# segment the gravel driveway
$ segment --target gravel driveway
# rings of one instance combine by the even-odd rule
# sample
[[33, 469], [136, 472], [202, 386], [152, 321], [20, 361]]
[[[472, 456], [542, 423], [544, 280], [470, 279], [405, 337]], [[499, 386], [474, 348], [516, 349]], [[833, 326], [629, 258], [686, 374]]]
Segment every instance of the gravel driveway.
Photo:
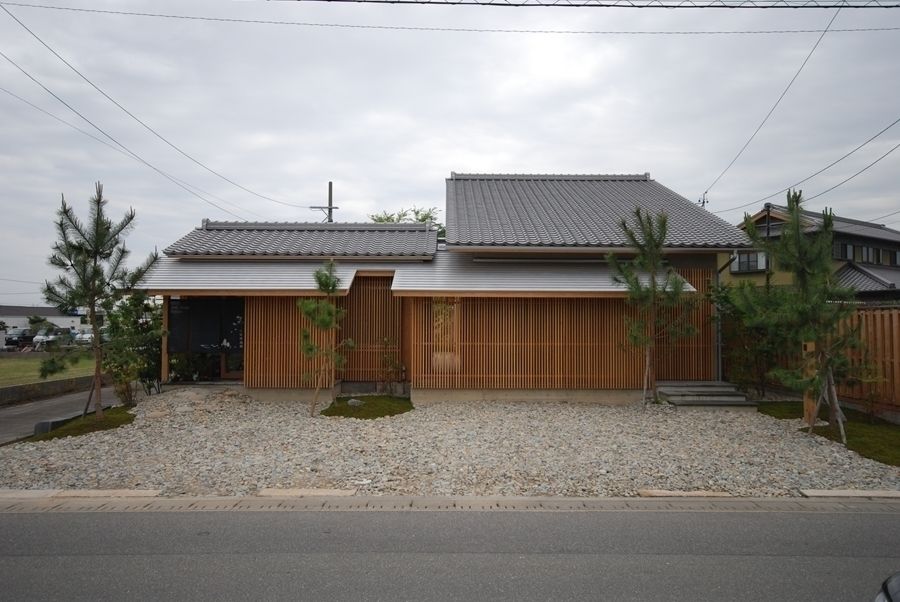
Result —
[[354, 487], [365, 494], [632, 496], [641, 488], [726, 491], [740, 496], [793, 496], [802, 488], [900, 489], [900, 469], [868, 460], [826, 439], [797, 432], [800, 420], [779, 420], [757, 413], [721, 411], [680, 411], [666, 407], [620, 407], [551, 403], [453, 403], [432, 405], [398, 416], [371, 421], [307, 416], [305, 403], [261, 402], [245, 396], [240, 389], [187, 387], [151, 397], [138, 404], [135, 423], [115, 430], [47, 442], [18, 444], [0, 448], [0, 488], [161, 488], [165, 495], [198, 494], [245, 495], [264, 487]]

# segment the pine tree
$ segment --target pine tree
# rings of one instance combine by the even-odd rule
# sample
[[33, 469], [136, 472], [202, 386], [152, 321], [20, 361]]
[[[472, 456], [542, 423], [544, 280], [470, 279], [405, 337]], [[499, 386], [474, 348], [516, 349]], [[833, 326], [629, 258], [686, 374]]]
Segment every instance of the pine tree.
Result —
[[634, 213], [635, 229], [623, 218], [619, 225], [635, 254], [633, 261], [622, 261], [610, 253], [606, 258], [614, 272], [614, 281], [627, 287], [626, 303], [637, 309], [637, 318], [626, 318], [629, 343], [644, 349], [645, 367], [643, 386], [643, 402], [657, 401], [656, 346], [662, 340], [672, 341], [695, 334], [696, 328], [687, 320], [695, 304], [694, 299], [685, 293], [684, 286], [685, 282], [664, 259], [664, 248], [667, 231], [667, 217], [664, 213], [654, 216], [637, 208]]
[[335, 274], [335, 266], [333, 261], [329, 261], [324, 267], [317, 270], [314, 274], [318, 291], [324, 296], [317, 298], [301, 298], [297, 302], [298, 309], [311, 325], [312, 329], [304, 327], [301, 331], [300, 347], [303, 355], [312, 362], [313, 369], [304, 376], [313, 380], [315, 391], [310, 403], [310, 417], [315, 416], [320, 390], [327, 386], [331, 390], [330, 401], [334, 401], [333, 388], [336, 373], [347, 361], [342, 353], [343, 349], [352, 349], [355, 343], [349, 338], [336, 342], [339, 325], [345, 314], [345, 310], [337, 306], [335, 299], [341, 281]]
[[850, 362], [846, 352], [859, 343], [854, 330], [841, 327], [853, 313], [853, 291], [837, 284], [832, 268], [833, 215], [827, 210], [822, 213], [822, 227], [815, 233], [806, 232], [802, 213], [802, 191], [790, 190], [787, 195], [788, 213], [789, 218], [782, 228], [780, 237], [774, 241], [762, 237], [749, 217], [745, 217], [745, 229], [757, 247], [764, 249], [773, 260], [776, 267], [792, 274], [792, 285], [786, 289], [781, 297], [781, 306], [772, 317], [774, 324], [786, 334], [794, 347], [799, 349], [802, 342], [814, 343], [814, 350], [804, 354], [803, 363], [812, 367], [812, 374], [804, 373], [803, 368], [777, 370], [780, 379], [787, 384], [805, 390], [812, 391], [817, 401], [815, 417], [822, 403], [828, 404], [830, 425], [840, 433], [842, 440], [846, 445], [846, 436], [843, 425], [846, 420], [836, 393], [836, 382], [848, 373]]
[[[45, 282], [42, 292], [46, 300], [66, 314], [80, 307], [86, 308], [88, 320], [92, 330], [92, 352], [95, 365], [94, 380], [96, 419], [103, 419], [101, 392], [103, 355], [98, 310], [105, 304], [110, 304], [132, 289], [157, 259], [155, 252], [136, 270], [128, 270], [125, 264], [130, 252], [125, 246], [124, 238], [133, 227], [135, 212], [131, 208], [120, 221], [115, 223], [106, 216], [102, 185], [97, 182], [94, 195], [89, 201], [90, 209], [88, 222], [82, 222], [76, 215], [72, 206], [68, 205], [63, 196], [55, 225], [58, 238], [52, 248], [48, 263], [64, 272], [54, 282]], [[62, 367], [51, 359], [46, 368], [52, 371]]]

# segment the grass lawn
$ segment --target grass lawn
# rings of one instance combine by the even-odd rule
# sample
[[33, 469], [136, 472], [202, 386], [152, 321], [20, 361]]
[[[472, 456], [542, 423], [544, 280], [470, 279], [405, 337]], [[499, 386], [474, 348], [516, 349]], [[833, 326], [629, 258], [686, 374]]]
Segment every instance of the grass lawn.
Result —
[[353, 397], [348, 396], [340, 397], [321, 413], [326, 416], [338, 416], [365, 419], [372, 419], [404, 413], [413, 409], [411, 401], [407, 398], [382, 395], [366, 395], [356, 397], [365, 403], [361, 406], [348, 406], [347, 401]]
[[[22, 353], [1, 353], [0, 358], [0, 387], [4, 386], [28, 384], [43, 381], [40, 377], [40, 364], [44, 356], [36, 354]], [[73, 366], [67, 366], [64, 372], [49, 376], [47, 380], [56, 380], [75, 377], [86, 376], [93, 374], [94, 365], [92, 361], [83, 360]]]
[[44, 441], [58, 438], [82, 435], [92, 432], [113, 429], [130, 423], [134, 420], [135, 416], [129, 413], [127, 408], [123, 406], [115, 406], [104, 411], [104, 417], [102, 421], [96, 421], [94, 413], [88, 414], [85, 418], [78, 417], [49, 432], [27, 438], [22, 440], [26, 442]]
[[[847, 447], [866, 457], [889, 465], [900, 466], [900, 426], [877, 418], [873, 418], [862, 412], [851, 409], [844, 409], [848, 421], [845, 426], [847, 438]], [[802, 402], [762, 402], [758, 407], [759, 411], [779, 419], [803, 418]], [[829, 426], [814, 427], [814, 433], [839, 442], [841, 436], [832, 432]], [[821, 408], [820, 417], [827, 420], [827, 408]]]

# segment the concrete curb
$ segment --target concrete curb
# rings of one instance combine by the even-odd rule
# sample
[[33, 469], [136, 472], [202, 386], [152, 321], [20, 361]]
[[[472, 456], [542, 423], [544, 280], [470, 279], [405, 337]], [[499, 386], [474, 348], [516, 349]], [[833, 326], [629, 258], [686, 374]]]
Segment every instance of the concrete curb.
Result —
[[346, 490], [338, 490], [338, 495], [323, 495], [321, 490], [307, 490], [302, 495], [286, 496], [282, 490], [269, 496], [234, 496], [160, 497], [155, 490], [79, 490], [78, 494], [60, 490], [0, 490], [0, 514], [18, 513], [113, 512], [238, 512], [257, 511], [274, 512], [297, 511], [468, 512], [730, 512], [753, 513], [770, 512], [793, 513], [884, 513], [900, 515], [900, 498], [829, 498], [777, 497], [763, 498], [707, 497], [605, 498], [446, 496], [370, 496], [348, 495]]
[[801, 489], [800, 491], [803, 496], [807, 498], [893, 498], [900, 499], [900, 491], [888, 490], [827, 490]]
[[639, 489], [636, 494], [640, 497], [645, 497], [656, 498], [663, 497], [696, 498], [728, 498], [733, 497], [731, 493], [719, 491], [699, 490], [684, 491], [678, 490], [640, 489]]
[[309, 488], [263, 488], [257, 492], [257, 497], [266, 497], [285, 498], [322, 496], [333, 497], [342, 497], [353, 496], [357, 493], [357, 489], [327, 489], [323, 488], [319, 489]]

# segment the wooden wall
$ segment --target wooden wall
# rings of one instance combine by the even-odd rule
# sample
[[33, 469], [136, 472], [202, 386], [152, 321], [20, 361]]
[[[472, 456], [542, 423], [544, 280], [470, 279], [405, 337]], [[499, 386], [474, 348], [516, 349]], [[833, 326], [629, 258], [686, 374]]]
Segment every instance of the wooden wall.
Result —
[[[414, 388], [460, 388], [541, 389], [565, 388], [640, 389], [644, 366], [640, 352], [627, 344], [625, 317], [631, 310], [621, 298], [476, 298], [448, 299], [446, 304], [435, 304], [431, 298], [395, 298], [390, 291], [391, 277], [357, 276], [347, 296], [338, 300], [347, 313], [337, 337], [354, 339], [355, 349], [346, 353], [347, 362], [340, 377], [349, 381], [377, 381], [386, 352], [401, 360]], [[247, 297], [245, 308], [246, 332], [245, 341], [244, 380], [247, 387], [299, 388], [312, 386], [303, 376], [314, 368], [299, 352], [299, 333], [303, 322], [294, 297]], [[698, 336], [672, 344], [660, 344], [657, 355], [658, 379], [705, 380], [715, 379], [714, 334], [709, 305], [703, 302], [691, 317], [699, 331]], [[701, 292], [706, 291], [710, 270], [685, 267], [679, 271]]]
[[[446, 299], [437, 303], [427, 298], [409, 299], [412, 327], [411, 383], [414, 388], [468, 388], [535, 389], [573, 388], [636, 389], [641, 387], [644, 367], [640, 351], [627, 344], [625, 317], [632, 311], [622, 299], [598, 298], [466, 298]], [[704, 300], [693, 313], [692, 320], [698, 329], [698, 336], [671, 345], [664, 342], [657, 350], [658, 379], [711, 380], [715, 378], [715, 329], [709, 320], [711, 309]], [[696, 268], [679, 270], [701, 293], [706, 291], [710, 270]]]
[[300, 348], [300, 332], [306, 322], [296, 305], [297, 297], [246, 297], [245, 303], [244, 372], [244, 385], [251, 388], [312, 388], [313, 381], [303, 376], [313, 370], [314, 364], [302, 355]]
[[861, 307], [850, 320], [850, 327], [859, 327], [859, 336], [863, 346], [851, 354], [859, 366], [867, 362], [869, 371], [867, 381], [854, 386], [842, 385], [838, 387], [838, 394], [859, 401], [871, 401], [878, 405], [896, 409], [900, 408], [900, 308]]
[[347, 296], [340, 299], [340, 306], [346, 310], [346, 316], [342, 323], [339, 338], [351, 338], [355, 348], [345, 353], [347, 361], [342, 374], [343, 381], [378, 381], [388, 358], [401, 362], [402, 331], [401, 299], [393, 296], [390, 288], [393, 277], [356, 276]]
[[714, 276], [714, 270], [699, 268], [679, 268], [678, 272], [698, 291], [697, 304], [689, 320], [697, 330], [697, 335], [680, 339], [672, 343], [663, 341], [658, 350], [657, 357], [657, 379], [662, 380], [714, 380], [716, 376], [716, 358], [715, 354], [716, 334], [712, 305], [705, 300], [704, 295], [709, 291], [711, 281]]
[[[300, 353], [300, 330], [306, 323], [296, 304], [298, 297], [247, 297], [245, 308], [245, 334], [244, 381], [246, 386], [254, 388], [306, 388], [312, 386], [312, 381], [304, 378], [315, 366]], [[355, 348], [345, 352], [346, 364], [337, 377], [352, 381], [377, 381], [385, 353], [391, 354], [400, 362], [409, 351], [408, 338], [405, 345], [401, 327], [403, 320], [401, 312], [402, 300], [391, 295], [390, 287], [392, 278], [357, 276], [347, 296], [338, 298], [338, 303], [347, 313], [337, 334], [338, 340], [349, 338], [355, 342]], [[385, 346], [385, 339], [392, 342]]]

